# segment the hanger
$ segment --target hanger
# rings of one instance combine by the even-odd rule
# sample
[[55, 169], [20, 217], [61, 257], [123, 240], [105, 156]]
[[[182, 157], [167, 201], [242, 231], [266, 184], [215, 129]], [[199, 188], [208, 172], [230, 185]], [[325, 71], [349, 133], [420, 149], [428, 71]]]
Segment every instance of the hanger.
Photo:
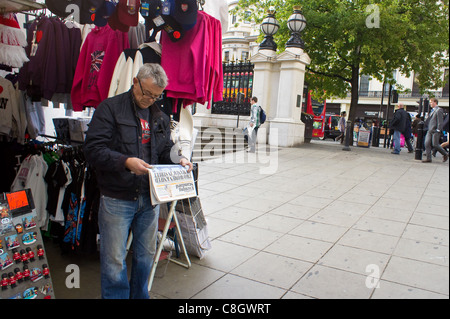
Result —
[[198, 8], [198, 10], [203, 11], [203, 7], [205, 3], [205, 0], [197, 0]]

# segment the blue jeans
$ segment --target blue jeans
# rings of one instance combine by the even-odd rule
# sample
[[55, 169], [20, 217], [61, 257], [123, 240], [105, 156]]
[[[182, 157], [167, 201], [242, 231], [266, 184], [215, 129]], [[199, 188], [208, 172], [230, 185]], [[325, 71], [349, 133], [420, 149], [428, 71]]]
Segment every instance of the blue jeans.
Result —
[[400, 153], [401, 151], [401, 144], [400, 140], [401, 136], [401, 132], [396, 130], [395, 129], [393, 136], [394, 148], [394, 152], [396, 153]]
[[[101, 291], [103, 299], [148, 299], [148, 280], [156, 250], [159, 210], [159, 206], [153, 208], [151, 204], [150, 195], [145, 196], [140, 195], [137, 201], [127, 201], [101, 196], [99, 211], [100, 249], [101, 275]], [[130, 228], [133, 234], [133, 244], [131, 277], [128, 281], [126, 259], [126, 246]]]

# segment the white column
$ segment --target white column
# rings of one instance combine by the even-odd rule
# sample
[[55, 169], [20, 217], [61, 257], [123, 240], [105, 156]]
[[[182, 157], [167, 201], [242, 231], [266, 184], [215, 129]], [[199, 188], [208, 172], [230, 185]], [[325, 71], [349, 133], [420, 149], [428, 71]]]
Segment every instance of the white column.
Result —
[[258, 99], [258, 103], [263, 108], [267, 115], [266, 122], [261, 127], [258, 132], [258, 143], [266, 145], [269, 132], [269, 119], [275, 116], [278, 93], [279, 71], [279, 65], [277, 62], [277, 56], [275, 51], [269, 50], [260, 50], [257, 54], [252, 57], [251, 61], [254, 65], [253, 88], [252, 96], [256, 96]]
[[270, 124], [270, 131], [277, 130], [277, 134], [269, 135], [269, 144], [285, 147], [292, 147], [304, 143], [304, 123], [300, 120], [301, 112], [301, 97], [303, 93], [305, 71], [306, 65], [310, 65], [310, 58], [302, 49], [296, 48], [288, 48], [276, 58], [280, 66], [279, 69], [280, 70], [278, 83], [276, 107], [272, 112], [275, 116], [269, 120]]

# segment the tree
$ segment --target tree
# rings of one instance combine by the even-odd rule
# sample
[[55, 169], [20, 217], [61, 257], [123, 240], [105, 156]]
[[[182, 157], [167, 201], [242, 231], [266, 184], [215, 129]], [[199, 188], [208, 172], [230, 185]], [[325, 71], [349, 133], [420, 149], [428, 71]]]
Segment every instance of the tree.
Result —
[[442, 67], [448, 67], [449, 31], [448, 0], [385, 0], [377, 2], [365, 0], [240, 0], [234, 11], [239, 14], [250, 11], [256, 23], [261, 23], [268, 8], [272, 6], [276, 11], [276, 17], [281, 26], [275, 37], [279, 51], [283, 51], [290, 34], [286, 23], [293, 10], [293, 5], [301, 5], [303, 14], [307, 21], [307, 25], [301, 36], [305, 43], [305, 50], [311, 58], [312, 62], [308, 69], [307, 80], [310, 88], [315, 88], [314, 95], [323, 98], [338, 97], [345, 97], [350, 90], [351, 100], [349, 119], [354, 120], [358, 103], [360, 74], [364, 74], [375, 78], [382, 82], [386, 79], [395, 85], [390, 76], [395, 69], [409, 77], [413, 70], [418, 76], [422, 92], [442, 87], [446, 79], [442, 80]]

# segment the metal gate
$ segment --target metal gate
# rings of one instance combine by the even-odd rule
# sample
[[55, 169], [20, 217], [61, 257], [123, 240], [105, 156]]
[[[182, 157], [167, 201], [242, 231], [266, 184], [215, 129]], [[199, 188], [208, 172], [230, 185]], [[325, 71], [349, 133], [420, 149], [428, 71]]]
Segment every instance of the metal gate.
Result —
[[241, 62], [233, 62], [223, 63], [224, 88], [223, 93], [223, 101], [213, 103], [212, 110], [211, 110], [213, 114], [242, 115], [246, 116], [250, 115], [253, 80], [253, 75], [254, 65], [249, 61]]

